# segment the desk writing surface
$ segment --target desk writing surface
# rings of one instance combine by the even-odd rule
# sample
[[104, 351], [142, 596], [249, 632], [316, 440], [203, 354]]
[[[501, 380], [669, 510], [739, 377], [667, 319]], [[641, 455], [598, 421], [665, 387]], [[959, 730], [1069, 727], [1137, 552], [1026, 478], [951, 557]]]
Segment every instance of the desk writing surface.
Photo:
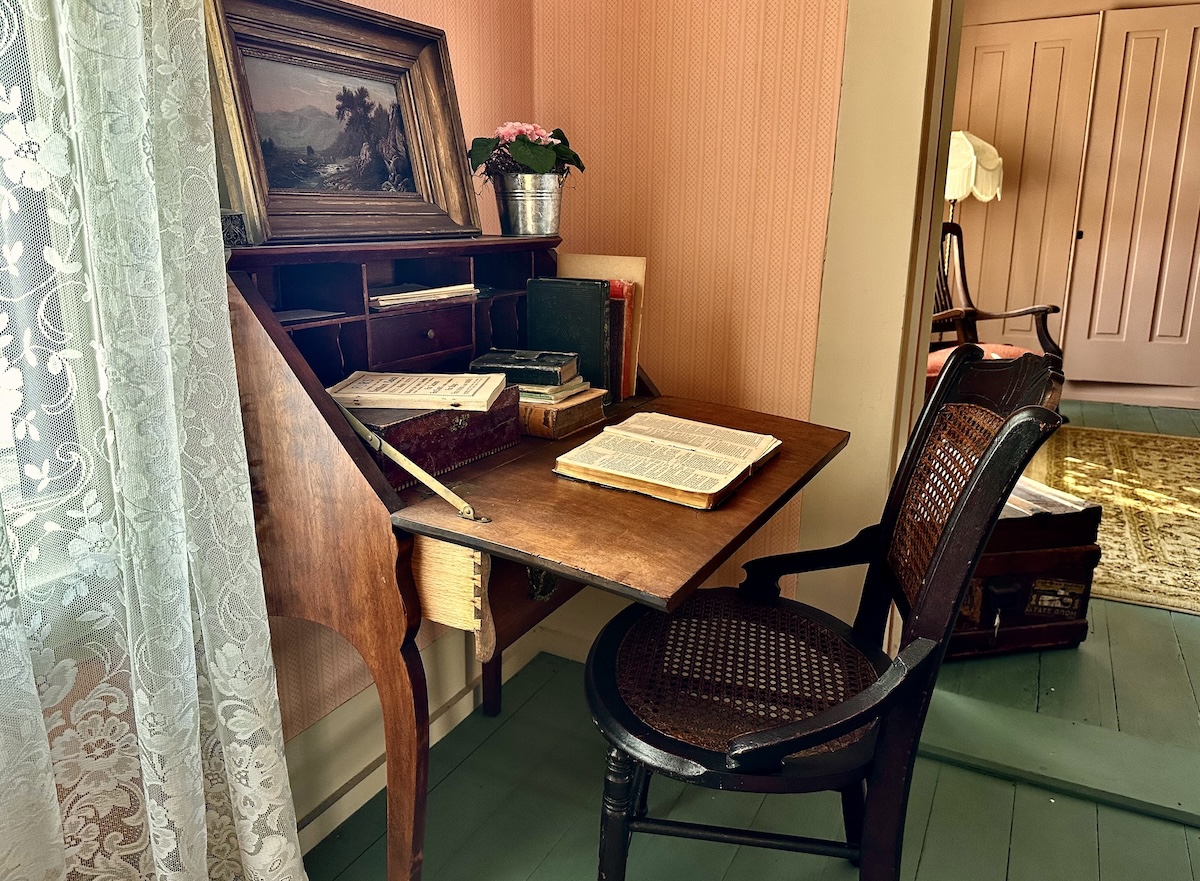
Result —
[[658, 397], [636, 408], [772, 435], [783, 441], [779, 451], [715, 510], [701, 511], [642, 495], [564, 478], [551, 472], [556, 457], [597, 433], [589, 430], [557, 442], [528, 438], [518, 447], [445, 474], [442, 479], [480, 515], [490, 518], [488, 524], [464, 520], [448, 503], [420, 489], [402, 494], [407, 506], [391, 515], [394, 524], [404, 530], [449, 541], [531, 565], [665, 609], [674, 609], [846, 445], [848, 432], [747, 410], [671, 397]]

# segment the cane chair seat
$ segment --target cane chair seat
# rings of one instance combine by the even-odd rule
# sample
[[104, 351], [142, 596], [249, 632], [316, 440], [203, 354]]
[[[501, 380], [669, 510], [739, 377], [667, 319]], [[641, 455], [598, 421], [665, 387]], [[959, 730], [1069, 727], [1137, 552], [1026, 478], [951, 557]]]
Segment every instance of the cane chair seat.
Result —
[[[795, 602], [748, 603], [734, 590], [701, 590], [671, 615], [647, 610], [626, 632], [615, 654], [616, 681], [620, 697], [630, 712], [658, 733], [698, 748], [725, 755], [731, 740], [739, 736], [810, 718], [848, 700], [872, 685], [891, 662], [876, 646], [855, 647], [847, 627], [827, 626], [811, 607]], [[795, 754], [811, 755], [839, 750], [869, 733], [874, 726], [869, 724], [837, 739]]]

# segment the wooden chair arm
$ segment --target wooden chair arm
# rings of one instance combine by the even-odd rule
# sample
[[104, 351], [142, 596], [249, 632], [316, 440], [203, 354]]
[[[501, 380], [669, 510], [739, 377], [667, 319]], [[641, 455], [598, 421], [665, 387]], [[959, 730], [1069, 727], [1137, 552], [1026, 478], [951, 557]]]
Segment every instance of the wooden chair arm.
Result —
[[778, 580], [786, 575], [869, 563], [877, 552], [880, 540], [879, 524], [875, 524], [860, 531], [853, 539], [839, 546], [766, 556], [748, 561], [742, 565], [746, 574], [738, 589], [749, 597], [756, 599], [774, 599], [780, 595]]
[[932, 319], [935, 322], [959, 320], [974, 316], [976, 310], [957, 307], [955, 308], [940, 311], [933, 314]]
[[977, 320], [983, 320], [1004, 319], [1032, 315], [1036, 316], [1040, 315], [1045, 316], [1059, 312], [1061, 308], [1056, 305], [1045, 304], [1043, 305], [1036, 305], [1000, 312], [988, 312], [980, 310], [974, 310], [974, 315]]
[[1019, 309], [996, 313], [976, 312], [976, 320], [1002, 319], [1030, 315], [1034, 317], [1035, 331], [1044, 353], [1062, 358], [1062, 350], [1050, 334], [1048, 327], [1048, 316], [1062, 311], [1057, 305], [1046, 304], [1026, 307]]
[[908, 693], [904, 686], [934, 661], [939, 644], [926, 638], [917, 638], [898, 655], [875, 683], [849, 700], [806, 720], [736, 737], [729, 742], [726, 764], [729, 769], [748, 772], [763, 772], [778, 768], [786, 756], [830, 741], [856, 730], [874, 720], [895, 701]]

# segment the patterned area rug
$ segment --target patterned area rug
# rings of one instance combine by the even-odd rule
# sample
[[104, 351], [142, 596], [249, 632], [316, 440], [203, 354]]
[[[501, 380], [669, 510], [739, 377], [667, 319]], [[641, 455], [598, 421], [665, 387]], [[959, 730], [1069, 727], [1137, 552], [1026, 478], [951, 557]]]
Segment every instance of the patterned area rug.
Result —
[[1200, 613], [1200, 439], [1066, 426], [1053, 434], [1025, 473], [1028, 477], [1103, 505], [1099, 542], [1103, 552], [1093, 585], [1093, 596], [1159, 607]]

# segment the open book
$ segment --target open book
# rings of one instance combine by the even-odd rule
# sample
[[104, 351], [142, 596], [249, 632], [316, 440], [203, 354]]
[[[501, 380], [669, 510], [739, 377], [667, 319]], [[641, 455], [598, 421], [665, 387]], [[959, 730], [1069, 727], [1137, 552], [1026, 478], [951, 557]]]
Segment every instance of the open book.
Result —
[[694, 508], [711, 509], [719, 503], [758, 466], [776, 452], [781, 442], [772, 436], [737, 430], [656, 413], [637, 413], [618, 425], [606, 427], [599, 435], [558, 458], [553, 471], [558, 474], [611, 487], [634, 491]]

